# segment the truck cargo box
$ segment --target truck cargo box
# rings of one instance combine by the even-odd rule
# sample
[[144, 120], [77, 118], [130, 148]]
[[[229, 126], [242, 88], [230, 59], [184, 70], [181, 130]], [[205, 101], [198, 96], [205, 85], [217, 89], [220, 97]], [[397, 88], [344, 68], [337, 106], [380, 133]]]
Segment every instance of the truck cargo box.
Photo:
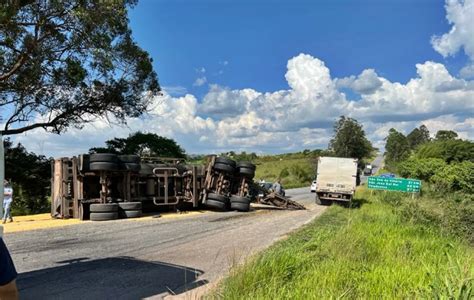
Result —
[[318, 160], [316, 191], [316, 202], [319, 204], [326, 204], [330, 201], [344, 201], [349, 202], [351, 201], [356, 188], [358, 172], [358, 160], [351, 158], [327, 157], [320, 157]]

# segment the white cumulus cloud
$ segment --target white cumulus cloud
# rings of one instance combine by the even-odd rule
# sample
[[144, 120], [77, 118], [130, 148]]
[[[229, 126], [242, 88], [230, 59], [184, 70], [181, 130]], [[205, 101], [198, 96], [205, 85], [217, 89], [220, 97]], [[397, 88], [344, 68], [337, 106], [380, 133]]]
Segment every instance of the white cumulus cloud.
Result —
[[[31, 150], [54, 156], [77, 154], [86, 151], [91, 147], [104, 145], [104, 141], [116, 137], [125, 137], [135, 131], [151, 132], [175, 139], [190, 153], [218, 153], [225, 150], [265, 152], [280, 152], [300, 150], [307, 148], [326, 147], [332, 134], [332, 124], [341, 115], [351, 116], [362, 122], [370, 139], [379, 147], [383, 147], [385, 137], [391, 127], [407, 132], [423, 123], [434, 133], [436, 129], [453, 129], [459, 131], [462, 137], [473, 138], [474, 92], [474, 81], [457, 78], [449, 73], [443, 64], [429, 61], [416, 65], [417, 75], [405, 84], [394, 82], [379, 76], [371, 69], [364, 70], [359, 75], [341, 79], [332, 78], [329, 69], [322, 60], [307, 54], [300, 54], [288, 60], [286, 78], [289, 88], [265, 93], [249, 88], [235, 90], [213, 84], [200, 102], [194, 95], [173, 96], [165, 91], [163, 96], [155, 98], [152, 112], [142, 117], [127, 120], [128, 126], [109, 125], [104, 119], [88, 124], [81, 130], [72, 129], [62, 136], [51, 135], [39, 130], [15, 138]], [[339, 89], [342, 83], [361, 93], [360, 99], [349, 99]]]
[[356, 77], [352, 76], [339, 79], [336, 79], [336, 86], [339, 88], [349, 88], [360, 94], [371, 94], [375, 92], [375, 91], [382, 86], [382, 80], [378, 76], [374, 69], [365, 69], [361, 74]]
[[193, 86], [197, 86], [198, 87], [204, 85], [207, 81], [207, 80], [206, 76], [201, 76], [203, 77], [199, 77], [194, 81]]
[[462, 48], [466, 54], [474, 61], [474, 25], [473, 21], [474, 15], [474, 0], [447, 0], [445, 6], [447, 13], [446, 17], [448, 21], [452, 26], [449, 32], [439, 36], [433, 36], [431, 41], [434, 49], [445, 57], [451, 55], [455, 54]]

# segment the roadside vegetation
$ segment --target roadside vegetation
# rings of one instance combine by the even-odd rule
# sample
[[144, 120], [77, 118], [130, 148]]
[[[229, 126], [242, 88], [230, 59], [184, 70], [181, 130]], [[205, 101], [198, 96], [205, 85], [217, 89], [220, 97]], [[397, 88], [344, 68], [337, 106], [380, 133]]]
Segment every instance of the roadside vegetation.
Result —
[[29, 152], [19, 143], [15, 147], [9, 138], [4, 141], [5, 153], [5, 177], [12, 184], [14, 191], [14, 200], [12, 206], [12, 212], [13, 216], [40, 213], [50, 211], [50, 204], [49, 200], [51, 179], [51, 164], [50, 159], [44, 156]]
[[474, 143], [459, 139], [454, 131], [441, 130], [431, 140], [427, 127], [421, 126], [406, 136], [394, 129], [389, 130], [386, 147], [386, 165], [381, 172], [393, 172], [403, 177], [423, 180], [421, 194], [415, 197], [400, 192], [368, 191], [364, 185], [358, 188], [351, 209], [333, 205], [318, 219], [236, 269], [232, 273], [211, 296], [234, 299], [341, 298], [404, 298], [437, 299], [474, 299]]
[[285, 188], [296, 188], [310, 185], [316, 174], [317, 158], [317, 154], [307, 151], [309, 152], [304, 152], [272, 156], [266, 156], [256, 159], [255, 162], [257, 166], [255, 180], [263, 180], [267, 182], [275, 182], [279, 177], [282, 181], [282, 183]]
[[[371, 192], [361, 187], [357, 192], [353, 207], [349, 209], [336, 205], [332, 206], [321, 217], [251, 260], [246, 264], [233, 270], [231, 276], [224, 280], [220, 287], [210, 297], [230, 299], [287, 299], [372, 298], [470, 299], [474, 296], [474, 248], [464, 240], [458, 238], [457, 225], [448, 223], [444, 218], [432, 218], [420, 211], [433, 211], [423, 205], [431, 200], [427, 197], [415, 201], [403, 194], [394, 192]], [[466, 229], [470, 224], [464, 223]]]
[[[243, 152], [239, 154], [232, 151], [221, 154], [235, 160], [246, 160], [251, 161], [257, 165], [255, 180], [263, 180], [267, 182], [273, 182], [280, 178], [284, 187], [289, 188], [308, 187], [316, 177], [317, 161], [319, 156], [331, 156], [356, 158], [360, 161], [359, 168], [363, 169], [366, 163], [370, 162], [375, 158], [377, 150], [366, 137], [363, 127], [357, 120], [348, 117], [342, 116], [334, 122], [334, 134], [328, 145], [328, 149], [305, 150], [300, 152], [274, 155], [260, 156], [254, 153], [249, 153]], [[199, 161], [200, 157], [196, 157], [195, 161]]]
[[[386, 154], [387, 160], [387, 169], [398, 174], [402, 177], [419, 179], [423, 181], [421, 198], [401, 204], [406, 215], [419, 220], [424, 223], [437, 224], [439, 230], [463, 239], [474, 245], [474, 143], [467, 140], [458, 139], [456, 132], [448, 130], [441, 130], [437, 132], [434, 139], [430, 139], [427, 128], [423, 126], [414, 130], [406, 137], [402, 134], [391, 129], [387, 138]], [[415, 144], [411, 143], [409, 137], [415, 130], [427, 132], [424, 137]]]

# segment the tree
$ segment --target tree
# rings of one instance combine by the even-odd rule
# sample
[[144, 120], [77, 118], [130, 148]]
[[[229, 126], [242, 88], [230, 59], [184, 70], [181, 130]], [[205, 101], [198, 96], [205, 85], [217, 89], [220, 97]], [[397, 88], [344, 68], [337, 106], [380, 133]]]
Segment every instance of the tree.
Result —
[[440, 141], [451, 140], [455, 140], [458, 136], [459, 135], [455, 132], [450, 130], [440, 130], [436, 133], [435, 138], [437, 140], [442, 140]]
[[137, 0], [101, 1], [86, 0], [50, 1], [9, 1], [10, 5], [2, 5], [0, 9], [0, 107], [3, 112], [11, 112], [1, 120], [5, 127], [0, 131], [2, 135], [18, 134], [35, 128], [43, 128], [56, 133], [60, 133], [70, 126], [80, 127], [83, 123], [93, 120], [94, 116], [110, 115], [122, 122], [126, 116], [135, 117], [146, 111], [151, 95], [156, 94], [160, 89], [150, 56], [133, 41], [128, 23], [127, 8], [135, 5]]
[[13, 183], [15, 194], [15, 200], [13, 203], [13, 208], [16, 212], [15, 213], [25, 214], [45, 212], [49, 210], [48, 196], [50, 191], [51, 169], [50, 159], [27, 151], [21, 144], [14, 146], [8, 138], [4, 143], [5, 149], [6, 178]]
[[408, 139], [403, 134], [392, 128], [389, 130], [389, 134], [386, 140], [385, 151], [385, 161], [387, 165], [392, 167], [401, 162], [409, 157], [410, 153], [410, 147]]
[[137, 132], [132, 134], [127, 138], [116, 138], [106, 141], [106, 147], [91, 148], [89, 152], [94, 153], [105, 153], [128, 154], [133, 154], [143, 156], [173, 157], [176, 158], [185, 158], [186, 156], [185, 152], [174, 140], [159, 136], [152, 133], [147, 133]]
[[[128, 23], [127, 10], [136, 4], [137, 0], [100, 1], [88, 0], [54, 0], [44, 1], [22, 0], [12, 0], [2, 4], [0, 8], [0, 112], [0, 122], [5, 125], [0, 130], [0, 141], [3, 135], [18, 134], [38, 127], [59, 134], [71, 126], [79, 127], [99, 116], [113, 117], [117, 122], [125, 122], [126, 117], [135, 117], [145, 112], [152, 96], [157, 94], [160, 89], [150, 56], [133, 41]], [[0, 142], [0, 191], [3, 190], [4, 164], [3, 143]], [[3, 202], [3, 193], [0, 193], [0, 209]]]
[[425, 125], [422, 125], [418, 128], [416, 128], [411, 131], [407, 136], [408, 141], [411, 149], [415, 149], [417, 146], [427, 142], [430, 141], [430, 136], [429, 131]]
[[366, 137], [362, 125], [360, 124], [354, 119], [341, 116], [334, 126], [334, 137], [330, 140], [329, 148], [334, 152], [336, 156], [343, 157], [348, 157], [360, 159], [365, 157], [369, 157], [373, 149], [371, 142]]

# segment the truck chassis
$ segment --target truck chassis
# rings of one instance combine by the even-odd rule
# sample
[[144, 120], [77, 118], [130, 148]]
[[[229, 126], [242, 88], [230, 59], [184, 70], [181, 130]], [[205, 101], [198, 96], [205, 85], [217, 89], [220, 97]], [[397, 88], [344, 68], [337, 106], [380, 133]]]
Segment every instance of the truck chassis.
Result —
[[[83, 220], [89, 219], [92, 205], [100, 204], [102, 205], [127, 203], [131, 204], [140, 202], [144, 210], [152, 209], [158, 207], [175, 207], [186, 203], [194, 208], [204, 205], [213, 208], [223, 210], [234, 209], [248, 212], [250, 208], [250, 200], [255, 197], [251, 193], [256, 166], [248, 162], [241, 162], [237, 163], [229, 159], [209, 155], [205, 164], [201, 165], [195, 165], [185, 164], [182, 159], [174, 158], [157, 158], [149, 157], [143, 158], [127, 156], [126, 159], [132, 159], [134, 163], [121, 163], [121, 168], [107, 168], [108, 162], [103, 163], [104, 169], [91, 168], [94, 154], [89, 155], [85, 154], [70, 158], [65, 157], [56, 159], [52, 162], [51, 196], [51, 215], [56, 218], [77, 218]], [[292, 209], [304, 209], [304, 207], [286, 198], [276, 195], [271, 196], [261, 199], [259, 203]], [[113, 154], [97, 154], [109, 159], [114, 158]]]

